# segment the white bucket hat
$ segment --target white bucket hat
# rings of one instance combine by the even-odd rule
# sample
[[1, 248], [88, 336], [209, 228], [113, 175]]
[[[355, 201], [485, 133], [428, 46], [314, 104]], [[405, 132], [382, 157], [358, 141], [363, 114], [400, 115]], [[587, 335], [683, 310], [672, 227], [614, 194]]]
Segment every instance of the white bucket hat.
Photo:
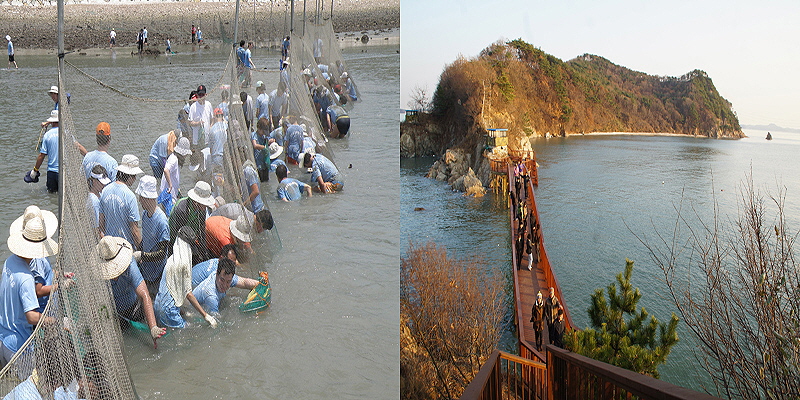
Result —
[[249, 221], [245, 215], [240, 215], [237, 219], [230, 222], [230, 228], [232, 235], [243, 242], [251, 242], [252, 240], [251, 234], [253, 221]]
[[101, 276], [105, 279], [113, 279], [118, 277], [130, 266], [133, 255], [133, 249], [130, 243], [123, 238], [110, 236], [104, 236], [99, 242], [97, 246]]
[[12, 38], [8, 35], [5, 36], [5, 37], [7, 41], [10, 41], [11, 39]]
[[193, 189], [190, 189], [188, 193], [188, 197], [195, 201], [208, 207], [212, 207], [215, 206], [215, 200], [211, 193], [211, 187], [207, 182], [203, 181], [198, 181], [195, 185]]
[[44, 222], [42, 218], [35, 216], [25, 222], [23, 230], [19, 230], [12, 233], [9, 237], [7, 242], [7, 246], [12, 253], [20, 257], [32, 259], [46, 257], [54, 255], [58, 253], [59, 247], [57, 242], [47, 236]]
[[46, 121], [47, 122], [59, 122], [58, 111], [59, 110], [52, 110], [50, 116]]
[[131, 154], [127, 154], [122, 157], [122, 159], [117, 168], [117, 171], [127, 174], [131, 175], [135, 175], [143, 173], [143, 172], [139, 166], [139, 160], [137, 156]]
[[138, 186], [135, 193], [145, 198], [154, 199], [158, 198], [157, 181], [155, 177], [150, 175], [146, 175], [140, 178]]
[[53, 93], [58, 94], [59, 92], [58, 86], [51, 86], [51, 87], [48, 92], [49, 93]]
[[277, 144], [279, 143], [275, 142], [274, 142], [269, 145], [270, 157], [272, 161], [281, 155], [283, 151], [283, 147]]
[[10, 234], [23, 230], [24, 224], [27, 221], [35, 217], [42, 218], [46, 229], [47, 236], [52, 237], [58, 229], [58, 219], [53, 212], [42, 210], [38, 207], [34, 205], [30, 205], [25, 210], [24, 214], [12, 222], [9, 231]]
[[185, 137], [181, 137], [176, 146], [174, 150], [174, 152], [175, 152], [184, 156], [186, 156], [192, 154], [192, 149], [191, 151], [190, 146], [189, 139]]

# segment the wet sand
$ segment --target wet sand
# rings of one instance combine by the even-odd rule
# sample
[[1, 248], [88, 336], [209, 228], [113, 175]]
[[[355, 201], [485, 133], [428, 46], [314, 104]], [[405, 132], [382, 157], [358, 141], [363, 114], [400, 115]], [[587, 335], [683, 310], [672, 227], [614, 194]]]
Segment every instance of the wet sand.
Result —
[[[191, 24], [200, 26], [205, 40], [208, 44], [219, 43], [224, 37], [232, 39], [234, 29], [235, 1], [218, 2], [187, 2], [76, 4], [66, 4], [65, 9], [65, 49], [72, 50], [109, 47], [109, 30], [114, 29], [117, 35], [117, 47], [135, 46], [137, 32], [145, 26], [148, 31], [148, 42], [161, 48], [168, 37], [174, 45], [191, 44]], [[10, 35], [18, 53], [23, 54], [25, 49], [55, 49], [57, 45], [57, 6], [24, 6], [3, 4], [0, 8], [0, 37]], [[347, 36], [359, 37], [365, 34], [371, 38], [376, 37], [399, 35], [400, 17], [400, 0], [343, 0], [335, 4], [333, 15], [333, 27], [336, 32], [348, 32]], [[240, 6], [239, 38], [257, 42], [259, 47], [270, 46], [289, 29], [288, 11], [285, 4], [275, 2], [258, 5], [244, 4]], [[296, 32], [301, 26], [302, 8], [294, 10], [298, 16], [293, 23]], [[330, 18], [330, 9], [324, 9], [322, 15]]]

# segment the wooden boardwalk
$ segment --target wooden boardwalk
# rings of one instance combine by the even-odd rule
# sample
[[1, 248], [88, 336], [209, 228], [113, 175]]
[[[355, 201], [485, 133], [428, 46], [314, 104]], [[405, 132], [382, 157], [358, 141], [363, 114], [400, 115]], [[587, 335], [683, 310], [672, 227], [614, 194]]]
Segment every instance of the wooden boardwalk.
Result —
[[[539, 361], [546, 362], [545, 354], [536, 350], [535, 334], [531, 321], [531, 310], [536, 298], [537, 292], [541, 291], [545, 300], [549, 295], [549, 288], [553, 287], [558, 298], [564, 310], [567, 329], [573, 329], [573, 323], [565, 300], [554, 274], [545, 249], [542, 225], [536, 205], [533, 185], [530, 180], [520, 180], [529, 183], [522, 188], [526, 192], [521, 196], [515, 196], [517, 178], [514, 173], [514, 166], [509, 164], [508, 168], [509, 196], [509, 213], [511, 234], [512, 262], [514, 282], [516, 321], [520, 345], [520, 356]], [[520, 202], [524, 204], [525, 214], [530, 213], [530, 218], [524, 218], [536, 225], [538, 232], [538, 240], [533, 240], [534, 254], [538, 249], [539, 259], [529, 270], [529, 261], [528, 252], [522, 251], [522, 258], [518, 257], [518, 243], [517, 239], [522, 232], [515, 218], [518, 213], [515, 209]], [[549, 344], [546, 323], [543, 332], [543, 345]], [[527, 223], [523, 229], [528, 229]]]

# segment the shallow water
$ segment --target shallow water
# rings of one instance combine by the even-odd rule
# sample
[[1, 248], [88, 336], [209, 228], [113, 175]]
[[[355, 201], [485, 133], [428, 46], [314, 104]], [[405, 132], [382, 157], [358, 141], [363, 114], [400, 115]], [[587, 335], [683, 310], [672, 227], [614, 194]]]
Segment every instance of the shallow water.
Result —
[[[675, 223], [676, 213], [673, 207], [684, 197], [684, 208], [691, 206], [708, 219], [715, 198], [725, 219], [736, 217], [737, 189], [751, 169], [757, 190], [776, 192], [778, 185], [787, 189], [786, 214], [788, 225], [796, 232], [800, 227], [800, 179], [796, 172], [799, 166], [800, 134], [772, 132], [776, 140], [764, 141], [766, 132], [746, 131], [750, 138], [736, 141], [699, 139], [682, 137], [590, 136], [534, 140], [534, 145], [540, 165], [537, 198], [545, 244], [574, 321], [581, 328], [590, 323], [586, 312], [594, 289], [607, 287], [624, 268], [626, 257], [636, 261], [632, 281], [645, 295], [639, 304], [662, 321], [667, 321], [674, 307], [666, 298], [661, 273], [631, 231], [653, 237], [655, 227], [664, 233]], [[423, 177], [434, 158], [401, 161], [401, 244], [405, 250], [410, 240], [416, 243], [432, 240], [444, 245], [450, 253], [468, 256], [481, 255], [490, 267], [502, 270], [510, 268], [507, 211], [490, 195], [482, 199], [467, 198], [452, 192], [447, 184]], [[697, 351], [684, 325], [679, 326], [680, 339], [665, 365], [660, 368], [662, 380], [697, 389], [708, 380], [694, 356]], [[509, 325], [507, 336], [514, 336], [513, 325]], [[414, 211], [414, 207], [424, 207], [425, 211]], [[503, 347], [517, 347], [506, 342]]]
[[[346, 186], [341, 194], [313, 197], [291, 205], [274, 201], [274, 179], [261, 187], [280, 232], [283, 249], [265, 265], [238, 271], [241, 275], [255, 277], [260, 268], [269, 272], [273, 292], [271, 308], [257, 315], [242, 315], [235, 307], [247, 293], [233, 288], [223, 306], [220, 330], [196, 327], [174, 333], [160, 341], [157, 351], [147, 346], [147, 340], [134, 332], [125, 333], [125, 354], [137, 392], [143, 399], [222, 398], [397, 398], [399, 391], [399, 310], [398, 243], [399, 175], [398, 145], [399, 57], [396, 47], [373, 47], [344, 54], [364, 99], [350, 113], [353, 122], [349, 139], [331, 142], [337, 165], [343, 170]], [[35, 187], [23, 183], [21, 178], [35, 163], [38, 126], [53, 106], [45, 91], [56, 82], [56, 57], [31, 56], [21, 59], [19, 71], [0, 71], [0, 86], [5, 89], [0, 102], [0, 156], [5, 160], [0, 178], [0, 201], [7, 206], [0, 210], [0, 230], [6, 228], [31, 203], [56, 211], [58, 196], [47, 194], [42, 183]], [[211, 85], [219, 77], [228, 55], [227, 48], [155, 58], [141, 58], [119, 53], [96, 56], [67, 55], [70, 62], [138, 97], [181, 98], [200, 83]], [[162, 119], [145, 114], [141, 121], [153, 130], [153, 137], [128, 139], [125, 143], [112, 140], [110, 153], [118, 158], [130, 152], [144, 160], [155, 137], [175, 127], [171, 105]], [[255, 65], [277, 65], [278, 53], [255, 52]], [[96, 113], [111, 117], [115, 111], [113, 103], [99, 106]], [[90, 138], [93, 127], [76, 127], [90, 133], [78, 139], [93, 149]], [[10, 255], [4, 241], [0, 246], [0, 257]]]

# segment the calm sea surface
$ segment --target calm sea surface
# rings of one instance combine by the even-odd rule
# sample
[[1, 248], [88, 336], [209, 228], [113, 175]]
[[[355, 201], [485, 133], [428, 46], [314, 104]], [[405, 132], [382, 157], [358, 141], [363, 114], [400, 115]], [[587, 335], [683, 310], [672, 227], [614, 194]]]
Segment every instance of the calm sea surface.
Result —
[[[776, 193], [779, 186], [786, 189], [786, 216], [791, 229], [800, 230], [800, 158], [800, 134], [773, 132], [774, 141], [763, 140], [767, 132], [746, 131], [750, 138], [736, 141], [699, 139], [682, 137], [590, 136], [537, 140], [533, 142], [540, 167], [536, 194], [547, 251], [563, 290], [574, 321], [580, 328], [588, 325], [587, 309], [594, 289], [607, 287], [624, 268], [626, 257], [635, 260], [633, 282], [644, 294], [640, 304], [662, 321], [667, 321], [674, 307], [667, 298], [661, 274], [633, 233], [654, 237], [654, 232], [671, 233], [677, 214], [674, 208], [683, 198], [684, 208], [694, 207], [703, 218], [711, 218], [714, 199], [718, 200], [724, 220], [736, 218], [738, 189], [751, 169], [756, 188], [764, 192]], [[490, 267], [505, 272], [511, 267], [507, 211], [491, 194], [482, 199], [467, 198], [452, 192], [447, 184], [423, 177], [434, 158], [401, 160], [401, 244], [404, 254], [409, 242], [420, 243], [430, 240], [445, 245], [452, 255], [482, 256]], [[693, 339], [682, 324], [679, 333], [681, 339], [666, 364], [660, 368], [662, 378], [674, 383], [695, 388], [708, 381], [695, 357]], [[516, 347], [506, 339], [501, 347]], [[508, 325], [509, 336], [513, 337], [513, 326]], [[426, 211], [414, 211], [414, 207], [424, 207]]]
[[[337, 164], [343, 171], [347, 186], [341, 194], [315, 197], [291, 204], [274, 202], [274, 179], [261, 187], [275, 218], [284, 249], [268, 263], [237, 272], [254, 278], [260, 268], [269, 272], [273, 291], [271, 308], [258, 315], [243, 315], [231, 305], [222, 310], [222, 329], [190, 328], [160, 340], [158, 351], [148, 347], [137, 334], [125, 334], [126, 358], [139, 396], [145, 399], [273, 398], [278, 399], [392, 399], [399, 395], [399, 277], [397, 269], [399, 254], [399, 167], [398, 152], [399, 56], [397, 47], [372, 47], [345, 51], [345, 58], [364, 98], [350, 113], [353, 120], [349, 139], [330, 142]], [[34, 165], [39, 125], [48, 115], [53, 105], [46, 92], [57, 80], [55, 56], [18, 56], [20, 71], [0, 71], [0, 169], [0, 231], [7, 232], [9, 224], [30, 204], [57, 211], [57, 196], [47, 194], [43, 183], [30, 187], [21, 178]], [[137, 58], [122, 51], [94, 56], [67, 55], [69, 61], [105, 81], [135, 96], [157, 98], [182, 98], [199, 84], [211, 85], [218, 80], [228, 56], [227, 48], [194, 52], [179, 48], [183, 53], [171, 57]], [[168, 105], [163, 118], [143, 114], [140, 122], [153, 132], [152, 136], [112, 141], [110, 153], [119, 159], [125, 153], [137, 154], [144, 164], [155, 137], [174, 128], [177, 108]], [[98, 119], [115, 114], [115, 99], [96, 99]], [[255, 50], [255, 65], [277, 65], [278, 53]], [[92, 150], [94, 146], [90, 126], [85, 137], [78, 138]], [[239, 301], [247, 294], [232, 288], [229, 302]], [[0, 258], [9, 255], [4, 239], [0, 245]], [[126, 128], [112, 125], [112, 132], [124, 133]]]

